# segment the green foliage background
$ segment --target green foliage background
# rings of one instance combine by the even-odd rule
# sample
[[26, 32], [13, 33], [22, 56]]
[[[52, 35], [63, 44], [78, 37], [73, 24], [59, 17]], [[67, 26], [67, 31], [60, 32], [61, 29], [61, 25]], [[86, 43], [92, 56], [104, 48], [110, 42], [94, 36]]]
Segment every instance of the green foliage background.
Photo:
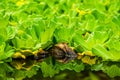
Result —
[[[90, 70], [93, 71], [97, 71], [101, 70], [105, 73], [111, 77], [120, 76], [120, 37], [120, 1], [118, 0], [1, 0], [0, 3], [0, 80], [15, 80], [21, 80], [27, 77], [31, 77], [36, 74], [39, 69], [41, 70], [44, 77], [53, 77], [54, 75], [59, 73], [60, 71], [68, 69], [69, 70], [73, 70], [77, 72], [81, 72], [81, 71], [86, 69], [87, 67], [85, 66], [90, 66]], [[93, 54], [101, 59], [98, 63], [93, 65], [89, 65], [84, 63], [80, 60], [75, 60], [70, 62], [66, 64], [64, 64], [57, 62], [54, 64], [52, 64], [52, 59], [50, 58], [42, 62], [39, 62], [33, 66], [30, 70], [22, 69], [23, 70], [18, 70], [8, 64], [10, 62], [12, 62], [12, 55], [16, 52], [14, 51], [23, 50], [30, 50], [34, 51], [39, 49], [40, 48], [44, 49], [48, 48], [52, 45], [61, 42], [65, 42], [69, 43], [69, 46], [74, 47], [75, 50], [79, 53], [81, 53], [87, 51], [92, 51]]]

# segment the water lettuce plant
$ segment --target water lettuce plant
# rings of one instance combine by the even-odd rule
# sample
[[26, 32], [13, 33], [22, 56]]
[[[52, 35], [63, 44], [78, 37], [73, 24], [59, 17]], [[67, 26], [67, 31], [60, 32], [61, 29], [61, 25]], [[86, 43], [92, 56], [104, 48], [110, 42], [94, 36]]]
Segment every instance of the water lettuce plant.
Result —
[[[1, 0], [0, 3], [0, 80], [21, 80], [25, 78], [30, 78], [39, 73], [36, 71], [40, 71], [44, 77], [52, 77], [56, 74], [60, 74], [60, 71], [69, 70], [77, 72], [80, 72], [84, 70], [97, 71], [102, 71], [108, 75], [109, 77], [113, 78], [120, 75], [120, 18], [120, 0], [103, 0], [99, 1], [95, 0], [54, 0], [50, 1], [46, 0]], [[50, 51], [53, 46], [60, 43], [66, 43], [69, 47], [72, 50], [76, 53], [77, 57], [75, 60], [72, 60], [67, 63], [61, 63], [56, 60], [51, 56], [44, 59], [36, 60], [34, 56], [36, 56], [40, 51], [40, 55], [44, 58], [45, 55], [41, 53], [47, 51], [50, 55]], [[66, 53], [63, 48], [62, 53]]]

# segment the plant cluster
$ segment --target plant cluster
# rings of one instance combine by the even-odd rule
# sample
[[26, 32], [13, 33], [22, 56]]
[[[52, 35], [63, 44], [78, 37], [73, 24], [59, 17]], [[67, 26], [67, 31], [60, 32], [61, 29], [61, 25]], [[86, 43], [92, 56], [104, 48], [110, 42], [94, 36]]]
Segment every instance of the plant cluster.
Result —
[[0, 3], [0, 80], [21, 80], [27, 77], [29, 78], [36, 74], [38, 70], [42, 70], [41, 71], [44, 77], [52, 77], [57, 74], [61, 71], [66, 70], [72, 70], [77, 72], [81, 72], [82, 70], [101, 71], [101, 70], [105, 73], [112, 78], [120, 75], [120, 18], [120, 1], [118, 0], [74, 0], [27, 0], [1, 0]]

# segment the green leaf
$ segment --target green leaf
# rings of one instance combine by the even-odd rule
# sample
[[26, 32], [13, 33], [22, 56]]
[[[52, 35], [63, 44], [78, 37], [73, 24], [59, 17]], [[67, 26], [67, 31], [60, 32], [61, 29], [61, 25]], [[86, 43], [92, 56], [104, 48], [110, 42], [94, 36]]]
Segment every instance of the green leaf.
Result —
[[92, 13], [96, 19], [97, 20], [101, 21], [100, 22], [104, 21], [106, 16], [102, 13], [96, 10], [93, 10]]
[[35, 25], [34, 23], [32, 29], [33, 27], [36, 34], [36, 35], [40, 41], [41, 39], [41, 33], [45, 30], [46, 26], [44, 21], [41, 19], [36, 19], [35, 22], [36, 20]]
[[[45, 31], [41, 33], [41, 43], [43, 43], [43, 44], [49, 41], [51, 41], [53, 34], [53, 33], [55, 29], [55, 27], [50, 27], [52, 28], [45, 29]], [[48, 34], [49, 34], [49, 35], [48, 36]]]
[[21, 80], [27, 77], [30, 78], [36, 74], [37, 74], [37, 72], [39, 68], [38, 66], [33, 66], [31, 69], [27, 70], [14, 70], [14, 73], [11, 75], [14, 76], [15, 80]]
[[117, 61], [118, 59], [117, 60], [113, 53], [111, 53], [105, 49], [102, 45], [97, 45], [93, 47], [92, 50], [92, 51], [95, 55], [103, 58], [103, 60], [108, 60]]
[[7, 26], [9, 17], [7, 15], [6, 18], [2, 17], [2, 19], [0, 16], [0, 27], [5, 28]]
[[16, 28], [12, 26], [8, 26], [7, 29], [8, 39], [10, 39], [14, 38], [17, 32], [17, 29]]
[[39, 67], [37, 66], [33, 66], [30, 70], [26, 71], [26, 75], [29, 79], [30, 78], [35, 75], [36, 75], [38, 70], [39, 70]]
[[0, 41], [0, 54], [1, 56], [4, 52], [5, 46], [6, 46], [5, 42]]
[[36, 32], [34, 28], [34, 26], [30, 27], [29, 26], [26, 30], [26, 33], [30, 35], [31, 35], [31, 36], [34, 40], [38, 40]]
[[65, 70], [68, 69], [69, 70], [73, 70], [77, 72], [82, 72], [80, 71], [84, 70], [84, 64], [83, 63], [79, 63], [79, 64], [75, 62], [71, 62], [64, 64], [63, 63], [59, 64], [61, 63], [55, 65], [61, 70]]
[[73, 39], [75, 46], [80, 46], [84, 49], [86, 50], [90, 50], [90, 49], [85, 41], [82, 36], [80, 32], [78, 31], [74, 33], [76, 34], [73, 36]]
[[93, 70], [98, 71], [102, 69], [103, 65], [103, 63], [99, 63], [101, 64], [95, 64], [91, 66], [91, 70]]
[[41, 64], [41, 68], [40, 66], [43, 76], [46, 77], [52, 77], [57, 73], [60, 71], [56, 69], [52, 66], [54, 65], [48, 64], [46, 62], [42, 62]]
[[104, 68], [102, 70], [106, 73], [108, 73], [106, 74], [112, 78], [118, 76], [120, 76], [120, 67], [116, 65], [110, 65], [112, 66], [102, 67]]
[[10, 57], [14, 54], [14, 50], [7, 44], [4, 42], [0, 41], [0, 60], [2, 60], [6, 59]]
[[115, 37], [110, 39], [109, 40], [106, 44], [106, 46], [109, 50], [113, 50], [120, 51], [120, 40], [119, 42], [120, 38], [118, 37], [117, 39], [117, 35], [115, 39]]
[[80, 64], [76, 64], [73, 70], [77, 72], [80, 72], [85, 69], [84, 66], [84, 64], [82, 63]]
[[[119, 26], [120, 26], [120, 15], [116, 15], [118, 16], [114, 16], [112, 20], [113, 22]], [[119, 27], [119, 29], [120, 29], [120, 28]]]
[[10, 57], [14, 54], [14, 50], [8, 45], [3, 42], [1, 46], [0, 44], [0, 60], [6, 59]]
[[13, 68], [11, 67], [6, 63], [0, 63], [0, 67], [3, 67], [1, 68], [0, 69], [0, 80], [2, 77], [2, 80], [6, 80], [12, 78], [9, 74], [12, 72], [13, 72]]
[[22, 49], [27, 49], [31, 48], [31, 49], [35, 46], [36, 42], [36, 40], [35, 40], [29, 35], [25, 33], [24, 33], [20, 35], [15, 37], [12, 41], [14, 45], [17, 49], [24, 48]]
[[0, 27], [0, 35], [3, 39], [5, 42], [8, 38], [8, 36], [6, 28], [2, 27]]
[[96, 31], [91, 34], [89, 36], [86, 41], [86, 42], [90, 49], [91, 47], [91, 50], [93, 46], [94, 48], [94, 46], [99, 44], [103, 45], [105, 41], [109, 38], [109, 36], [108, 32], [102, 31]]
[[55, 34], [54, 35], [57, 42], [70, 42], [72, 38], [74, 30], [73, 28], [61, 27], [55, 30]]

